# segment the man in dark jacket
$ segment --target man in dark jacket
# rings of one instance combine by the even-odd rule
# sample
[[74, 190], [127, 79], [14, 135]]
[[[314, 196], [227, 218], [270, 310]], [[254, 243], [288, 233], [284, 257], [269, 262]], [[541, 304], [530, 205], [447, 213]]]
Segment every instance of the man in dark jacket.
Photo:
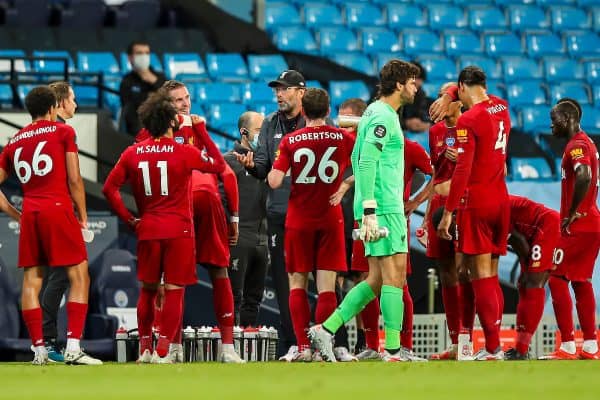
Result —
[[246, 154], [250, 151], [255, 151], [258, 146], [258, 140], [264, 117], [259, 113], [248, 111], [241, 115], [238, 122], [238, 128], [241, 136], [239, 141], [235, 141], [234, 150], [224, 154], [225, 160], [236, 174], [240, 199], [239, 216], [239, 236], [237, 244], [230, 249], [231, 253], [229, 274], [231, 282], [234, 300], [236, 325], [245, 326], [256, 326], [259, 309], [263, 294], [268, 263], [266, 228], [265, 222], [267, 185], [264, 181], [253, 176], [238, 162], [235, 154]]

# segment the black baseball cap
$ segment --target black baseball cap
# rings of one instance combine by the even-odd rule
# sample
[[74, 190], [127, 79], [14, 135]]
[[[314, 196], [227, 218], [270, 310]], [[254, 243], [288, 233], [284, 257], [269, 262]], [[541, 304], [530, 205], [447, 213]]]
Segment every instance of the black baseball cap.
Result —
[[286, 70], [281, 73], [276, 80], [271, 81], [268, 85], [270, 87], [282, 86], [289, 87], [306, 87], [306, 83], [304, 78], [302, 74], [297, 71], [293, 70]]

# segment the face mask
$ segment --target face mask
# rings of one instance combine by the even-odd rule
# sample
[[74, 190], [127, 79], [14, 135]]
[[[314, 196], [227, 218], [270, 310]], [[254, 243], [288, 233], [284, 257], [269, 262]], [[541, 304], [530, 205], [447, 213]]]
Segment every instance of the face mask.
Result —
[[249, 143], [251, 148], [254, 150], [256, 150], [258, 146], [259, 140], [259, 136], [258, 134], [254, 136], [253, 140]]
[[133, 57], [133, 68], [137, 70], [144, 70], [149, 68], [150, 64], [150, 55], [148, 54], [135, 54]]

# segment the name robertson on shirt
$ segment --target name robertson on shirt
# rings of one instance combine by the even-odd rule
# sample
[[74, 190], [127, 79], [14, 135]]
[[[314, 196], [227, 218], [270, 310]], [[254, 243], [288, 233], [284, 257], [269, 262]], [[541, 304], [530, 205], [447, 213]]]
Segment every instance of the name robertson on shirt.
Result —
[[155, 153], [171, 153], [175, 150], [173, 145], [144, 145], [146, 146], [141, 146], [136, 148], [136, 154]]
[[328, 139], [339, 140], [343, 140], [343, 134], [338, 132], [315, 132], [313, 133], [303, 133], [298, 135], [290, 136], [289, 139], [289, 144], [293, 144], [297, 142], [311, 140], [324, 140]]
[[495, 105], [486, 109], [489, 114], [494, 114], [507, 110], [507, 107], [502, 104], [497, 104]]
[[53, 125], [51, 126], [40, 127], [34, 130], [31, 130], [22, 132], [15, 136], [10, 140], [10, 144], [14, 143], [20, 140], [33, 137], [41, 134], [52, 133], [56, 131], [57, 126]]

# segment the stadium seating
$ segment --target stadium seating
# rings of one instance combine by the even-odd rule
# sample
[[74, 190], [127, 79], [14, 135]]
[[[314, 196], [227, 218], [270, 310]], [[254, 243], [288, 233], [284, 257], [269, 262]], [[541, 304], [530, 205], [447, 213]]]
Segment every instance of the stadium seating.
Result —
[[462, 69], [466, 67], [471, 65], [478, 66], [486, 72], [488, 79], [493, 79], [495, 80], [503, 78], [503, 72], [501, 67], [496, 61], [491, 58], [483, 56], [461, 56], [458, 61], [459, 69]]
[[468, 22], [465, 14], [462, 8], [455, 6], [443, 4], [433, 4], [426, 7], [429, 18], [429, 25], [430, 29], [438, 31], [446, 29], [454, 29], [465, 28]]
[[550, 93], [552, 103], [554, 103], [562, 98], [567, 97], [572, 98], [576, 100], [582, 105], [586, 105], [590, 103], [589, 87], [583, 83], [577, 82], [564, 82], [559, 84], [551, 86]]
[[539, 105], [535, 106], [531, 105], [526, 107], [521, 108], [520, 117], [522, 130], [526, 133], [535, 134], [542, 132], [550, 132], [550, 107], [545, 105]]
[[326, 55], [338, 52], [352, 52], [358, 50], [358, 44], [356, 36], [350, 29], [342, 27], [328, 27], [324, 28], [317, 29], [317, 36], [319, 41], [321, 54]]
[[469, 25], [472, 30], [478, 32], [486, 30], [504, 30], [507, 28], [507, 24], [505, 14], [498, 8], [491, 6], [472, 6], [469, 11]]
[[397, 31], [409, 28], [418, 28], [427, 27], [428, 21], [422, 9], [415, 5], [395, 3], [389, 3], [385, 7], [389, 27]]
[[542, 70], [539, 64], [535, 61], [525, 57], [515, 56], [513, 57], [505, 57], [502, 62], [504, 78], [505, 82], [513, 82], [525, 79], [542, 79]]
[[257, 104], [263, 104], [270, 103], [274, 105], [276, 102], [276, 98], [273, 92], [273, 90], [263, 83], [251, 82], [243, 85], [241, 91], [242, 102], [252, 107], [252, 105]]
[[279, 54], [272, 55], [248, 55], [248, 68], [250, 77], [254, 80], [272, 80], [282, 72], [288, 68], [287, 64], [283, 57]]
[[447, 55], [453, 57], [472, 54], [482, 54], [483, 50], [481, 41], [479, 37], [473, 33], [465, 30], [456, 31], [452, 30], [450, 31], [445, 31], [444, 36], [445, 50]]
[[600, 57], [600, 39], [596, 33], [591, 31], [587, 31], [574, 31], [570, 32], [564, 36], [566, 40], [568, 53], [575, 58], [587, 58]]
[[9, 7], [5, 8], [5, 25], [10, 26], [24, 28], [29, 28], [47, 25], [49, 21], [51, 12], [50, 5], [48, 0], [12, 0]]
[[552, 29], [555, 31], [560, 32], [568, 30], [583, 29], [591, 29], [591, 18], [584, 10], [568, 6], [557, 6], [550, 9], [552, 24]]
[[511, 108], [512, 107], [516, 107], [533, 104], [539, 105], [543, 105], [547, 104], [546, 94], [540, 84], [540, 81], [520, 81], [507, 85], [506, 89], [507, 95], [507, 100]]
[[338, 64], [358, 71], [370, 76], [376, 76], [378, 72], [375, 68], [373, 63], [366, 55], [358, 53], [336, 53], [331, 56], [331, 59]]
[[116, 12], [115, 21], [116, 27], [121, 27], [133, 30], [144, 30], [152, 28], [156, 26], [160, 16], [160, 2], [157, 0], [128, 0], [123, 3]]
[[4, 109], [5, 108], [9, 108], [12, 106], [12, 102], [13, 96], [11, 87], [7, 84], [0, 84], [0, 108]]
[[547, 32], [540, 33], [540, 32], [527, 33], [525, 37], [527, 52], [531, 58], [540, 58], [548, 56], [559, 56], [565, 53], [564, 45], [560, 37], [554, 34]]
[[521, 55], [522, 53], [521, 40], [515, 35], [509, 32], [504, 33], [492, 33], [484, 35], [485, 50], [488, 55], [494, 57], [499, 57], [513, 55]]
[[522, 158], [512, 157], [510, 161], [511, 164], [512, 180], [552, 180], [552, 170], [544, 158]]
[[237, 82], [249, 80], [249, 76], [245, 61], [240, 54], [232, 53], [227, 54], [215, 53], [206, 54], [206, 64], [209, 76], [212, 80], [227, 81], [232, 81]]
[[311, 28], [315, 28], [327, 25], [341, 25], [344, 23], [340, 10], [335, 5], [322, 3], [307, 3], [302, 7], [303, 11], [303, 18], [305, 26]]
[[297, 10], [293, 5], [283, 2], [279, 3], [270, 3], [265, 12], [265, 28], [269, 31], [273, 30], [274, 28], [291, 26], [301, 24], [300, 16]]
[[413, 30], [405, 29], [402, 34], [404, 46], [403, 47], [405, 53], [410, 56], [415, 57], [423, 54], [424, 53], [437, 53], [443, 51], [443, 44], [438, 35], [430, 31], [424, 30]]
[[170, 79], [182, 79], [182, 74], [185, 74], [186, 78], [191, 79], [189, 78], [207, 79], [208, 77], [204, 63], [198, 54], [192, 53], [165, 53], [163, 56], [163, 65], [166, 76]]
[[458, 72], [456, 69], [456, 64], [448, 58], [441, 56], [435, 57], [432, 56], [428, 57], [418, 58], [418, 62], [422, 65], [427, 72], [427, 78], [430, 80], [449, 81], [457, 79]]
[[385, 24], [385, 20], [382, 12], [380, 8], [374, 5], [367, 3], [359, 2], [349, 3], [345, 3], [344, 10], [346, 25], [351, 28], [356, 28], [368, 26], [381, 26]]
[[101, 72], [105, 74], [119, 74], [120, 71], [118, 63], [114, 55], [109, 52], [77, 52], [77, 66], [79, 71], [84, 72]]
[[382, 52], [397, 52], [401, 49], [398, 37], [391, 31], [383, 27], [372, 27], [370, 28], [364, 28], [359, 31], [359, 37], [361, 44], [362, 52], [369, 55]]
[[331, 97], [332, 107], [336, 108], [345, 100], [352, 97], [357, 97], [362, 99], [367, 102], [371, 96], [368, 89], [364, 82], [360, 81], [330, 81], [329, 92]]
[[194, 92], [192, 95], [195, 101], [203, 105], [207, 105], [215, 103], [224, 103], [229, 102], [236, 103], [241, 101], [241, 96], [239, 86], [220, 82], [209, 82], [205, 83], [198, 83], [194, 85]]
[[220, 128], [236, 124], [239, 117], [243, 112], [247, 111], [246, 105], [235, 103], [213, 103], [207, 106], [208, 112], [208, 122], [216, 128]]
[[[119, 56], [120, 68], [123, 74], [128, 73], [131, 69], [131, 65], [128, 58], [128, 54], [121, 52]], [[163, 67], [159, 57], [156, 53], [152, 52], [150, 55], [150, 64], [153, 69], [157, 71], [163, 71]]]
[[584, 131], [591, 135], [600, 135], [600, 114], [597, 109], [592, 108], [591, 106], [582, 106], [582, 116], [581, 125]]
[[99, 28], [103, 26], [106, 14], [106, 5], [103, 1], [93, 0], [70, 0], [67, 7], [63, 7], [59, 8], [60, 16], [60, 23], [61, 27], [82, 29]]
[[[25, 57], [26, 55], [23, 50], [17, 50], [7, 49], [5, 50], [0, 50], [0, 57]], [[29, 61], [25, 60], [14, 60], [14, 66], [16, 71], [21, 72], [30, 71], [30, 66]], [[10, 72], [10, 60], [0, 60], [0, 72]]]
[[511, 28], [511, 30], [521, 32], [527, 30], [547, 30], [550, 26], [550, 21], [548, 16], [542, 8], [532, 5], [524, 5], [520, 4], [518, 5], [511, 5], [507, 7], [508, 16]]
[[311, 54], [316, 54], [318, 49], [316, 42], [312, 34], [308, 29], [301, 27], [279, 27], [274, 31], [273, 40], [278, 48], [284, 51], [294, 51]]
[[585, 70], [585, 76], [588, 83], [595, 84], [600, 83], [600, 60], [594, 60], [590, 61], [587, 61], [582, 64]]
[[[33, 60], [33, 71], [39, 72], [50, 73], [63, 72], [65, 66], [63, 61], [37, 60]], [[56, 50], [58, 51], [40, 51], [36, 50], [32, 52], [32, 57], [60, 57], [68, 59], [68, 67], [69, 71], [73, 72], [75, 70], [75, 66], [70, 54], [66, 51]]]
[[580, 79], [583, 78], [582, 66], [574, 60], [561, 57], [546, 57], [544, 60], [544, 73], [546, 81], [551, 84], [555, 83], [559, 83], [566, 80]]

